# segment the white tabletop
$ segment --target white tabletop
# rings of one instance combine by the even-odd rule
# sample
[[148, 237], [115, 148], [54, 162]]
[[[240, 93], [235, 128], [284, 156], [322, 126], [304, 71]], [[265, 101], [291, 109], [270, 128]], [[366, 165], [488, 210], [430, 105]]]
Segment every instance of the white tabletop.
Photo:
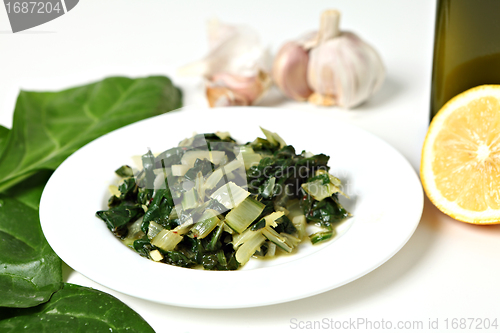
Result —
[[[203, 56], [207, 49], [205, 23], [208, 18], [217, 17], [224, 21], [251, 25], [260, 32], [264, 41], [274, 51], [284, 42], [316, 27], [320, 12], [327, 8], [338, 8], [343, 14], [341, 23], [342, 29], [354, 31], [377, 48], [387, 66], [387, 78], [380, 92], [364, 105], [351, 111], [331, 108], [332, 115], [374, 133], [392, 145], [408, 159], [415, 169], [419, 168], [421, 148], [428, 124], [435, 5], [435, 1], [405, 0], [270, 1], [266, 0], [224, 1], [83, 0], [69, 13], [53, 21], [24, 32], [11, 34], [6, 12], [0, 8], [0, 124], [10, 127], [16, 97], [19, 89], [43, 90], [60, 89], [93, 81], [112, 75], [144, 76], [154, 74], [169, 75], [183, 88], [185, 95], [184, 105], [205, 106], [201, 82], [195, 79], [182, 79], [175, 76], [175, 71], [179, 66]], [[99, 289], [114, 295], [138, 312], [158, 332], [245, 332], [249, 331], [284, 332], [307, 328], [310, 322], [319, 320], [325, 330], [332, 328], [332, 321], [341, 321], [347, 330], [356, 330], [351, 324], [360, 320], [370, 321], [374, 327], [390, 321], [393, 329], [398, 325], [421, 328], [415, 331], [430, 331], [429, 324], [436, 331], [452, 330], [453, 318], [467, 320], [466, 329], [456, 328], [461, 332], [472, 332], [481, 319], [500, 320], [500, 267], [498, 261], [500, 250], [500, 226], [479, 227], [455, 221], [441, 213], [426, 199], [422, 220], [412, 238], [394, 257], [371, 273], [344, 286], [319, 295], [296, 301], [264, 307], [232, 310], [204, 310], [161, 305], [128, 296], [103, 287], [65, 266], [64, 273], [65, 281]], [[260, 105], [309, 110], [314, 106], [284, 100], [277, 94], [273, 94]], [[360, 325], [356, 331], [372, 331], [365, 325]], [[469, 330], [471, 318], [479, 318]]]

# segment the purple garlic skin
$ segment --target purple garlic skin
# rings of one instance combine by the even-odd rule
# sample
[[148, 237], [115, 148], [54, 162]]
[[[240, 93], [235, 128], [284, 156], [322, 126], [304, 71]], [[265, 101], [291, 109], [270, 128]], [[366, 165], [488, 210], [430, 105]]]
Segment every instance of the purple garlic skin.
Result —
[[309, 55], [307, 50], [300, 44], [292, 41], [285, 44], [277, 54], [273, 63], [272, 75], [274, 82], [286, 96], [298, 101], [305, 101], [313, 92], [307, 82], [307, 71], [309, 60]]

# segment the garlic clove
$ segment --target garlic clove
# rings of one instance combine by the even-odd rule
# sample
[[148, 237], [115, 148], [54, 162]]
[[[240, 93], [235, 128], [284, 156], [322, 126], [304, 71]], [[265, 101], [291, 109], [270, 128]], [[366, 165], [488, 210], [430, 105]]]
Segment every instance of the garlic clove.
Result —
[[307, 82], [307, 71], [309, 60], [309, 55], [305, 48], [297, 42], [287, 42], [280, 50], [276, 56], [273, 65], [272, 74], [274, 82], [286, 96], [298, 101], [305, 101], [313, 92], [310, 88]]
[[207, 86], [206, 90], [206, 94], [208, 102], [210, 107], [215, 107], [238, 106], [246, 106], [250, 105], [250, 104], [246, 97], [234, 92], [228, 88], [224, 87], [215, 87]]
[[256, 102], [271, 85], [271, 79], [267, 73], [260, 71], [256, 76], [250, 77], [246, 77], [225, 73], [219, 73], [212, 76], [207, 83], [207, 96], [210, 106], [219, 106], [250, 105]]
[[271, 80], [268, 72], [270, 72], [271, 56], [267, 48], [262, 47], [258, 33], [249, 27], [228, 25], [212, 19], [208, 24], [209, 54], [202, 59], [179, 69], [178, 74], [202, 76], [205, 78], [206, 94], [210, 106], [251, 105], [266, 93], [271, 84]]
[[227, 73], [219, 73], [212, 76], [210, 80], [213, 85], [226, 87], [236, 93], [245, 97], [248, 101], [253, 102], [257, 100], [261, 95], [269, 86], [271, 82], [269, 75], [261, 71], [260, 71], [258, 75], [250, 77], [245, 77], [231, 74]]

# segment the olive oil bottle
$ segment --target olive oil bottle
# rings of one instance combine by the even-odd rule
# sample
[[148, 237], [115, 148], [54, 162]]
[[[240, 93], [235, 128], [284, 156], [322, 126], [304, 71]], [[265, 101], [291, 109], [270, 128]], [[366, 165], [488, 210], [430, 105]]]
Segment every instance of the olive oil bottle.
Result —
[[456, 95], [470, 88], [484, 84], [500, 84], [500, 0], [438, 0], [437, 4], [433, 67], [431, 91], [431, 119], [447, 101]]

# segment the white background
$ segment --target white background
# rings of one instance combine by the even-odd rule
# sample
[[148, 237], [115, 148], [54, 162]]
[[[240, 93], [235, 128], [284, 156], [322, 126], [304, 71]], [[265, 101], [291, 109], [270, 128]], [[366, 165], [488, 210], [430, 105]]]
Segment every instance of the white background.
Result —
[[[0, 124], [10, 127], [18, 89], [37, 90], [60, 89], [93, 81], [112, 75], [143, 76], [153, 74], [170, 75], [185, 91], [184, 105], [205, 106], [200, 80], [176, 78], [175, 71], [179, 66], [202, 57], [207, 49], [205, 23], [210, 17], [217, 17], [224, 21], [250, 25], [259, 31], [264, 42], [275, 52], [284, 41], [316, 28], [321, 10], [328, 8], [338, 8], [343, 14], [341, 25], [343, 29], [354, 31], [377, 48], [387, 66], [387, 78], [380, 92], [366, 104], [354, 110], [330, 109], [333, 115], [380, 136], [401, 152], [418, 171], [420, 160], [420, 151], [428, 124], [435, 4], [432, 0], [262, 1], [234, 1], [84, 0], [65, 16], [27, 31], [12, 35], [5, 10], [0, 7]], [[427, 332], [429, 318], [439, 321], [439, 331], [444, 331], [445, 319], [462, 318], [500, 318], [500, 260], [500, 228], [496, 226], [478, 227], [456, 221], [442, 214], [426, 199], [422, 220], [414, 235], [403, 249], [378, 269], [347, 285], [314, 297], [282, 304], [257, 308], [228, 310], [209, 310], [181, 308], [156, 304], [124, 295], [100, 286], [65, 266], [65, 281], [103, 290], [119, 298], [143, 316], [157, 332], [244, 332], [248, 331], [281, 332], [293, 331], [292, 318], [303, 322], [323, 319], [344, 320], [363, 318], [373, 321], [422, 321]], [[314, 106], [287, 101], [274, 92], [261, 105], [309, 109]], [[300, 281], [300, 272], [296, 272], [297, 286], [312, 281]], [[343, 138], [335, 138], [331, 138], [341, 144]]]

